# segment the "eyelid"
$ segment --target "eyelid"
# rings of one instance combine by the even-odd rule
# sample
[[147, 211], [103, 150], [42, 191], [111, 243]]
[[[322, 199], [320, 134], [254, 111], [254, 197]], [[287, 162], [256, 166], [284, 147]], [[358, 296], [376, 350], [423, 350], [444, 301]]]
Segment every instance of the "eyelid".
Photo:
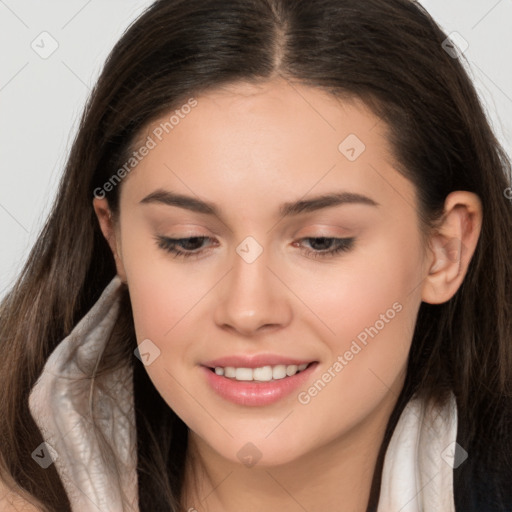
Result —
[[353, 236], [355, 233], [355, 226], [345, 226], [337, 224], [320, 223], [322, 224], [315, 223], [315, 224], [304, 227], [298, 230], [294, 231], [293, 237], [297, 237], [301, 238], [305, 237], [316, 238], [322, 237], [329, 238], [329, 237], [336, 238], [341, 238]]

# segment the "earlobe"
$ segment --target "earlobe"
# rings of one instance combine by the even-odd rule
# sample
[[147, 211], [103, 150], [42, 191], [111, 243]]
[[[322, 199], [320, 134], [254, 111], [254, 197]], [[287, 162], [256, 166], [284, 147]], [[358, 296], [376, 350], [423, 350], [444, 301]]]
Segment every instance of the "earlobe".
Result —
[[428, 260], [427, 275], [423, 283], [422, 296], [423, 301], [432, 304], [441, 304], [451, 299], [456, 293], [463, 281], [477, 245], [482, 223], [482, 206], [479, 197], [471, 192], [459, 191], [450, 193], [445, 202], [445, 208], [442, 221], [430, 239], [430, 246], [431, 256]]
[[126, 283], [126, 277], [123, 263], [120, 254], [120, 245], [116, 231], [113, 216], [106, 199], [104, 198], [93, 198], [93, 207], [99, 222], [100, 228], [111, 249], [116, 265], [117, 273], [120, 277], [122, 281]]

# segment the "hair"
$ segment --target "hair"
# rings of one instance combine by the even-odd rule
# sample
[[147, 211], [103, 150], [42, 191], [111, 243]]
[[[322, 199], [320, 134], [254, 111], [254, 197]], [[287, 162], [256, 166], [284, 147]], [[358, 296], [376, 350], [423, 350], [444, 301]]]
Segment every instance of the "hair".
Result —
[[[458, 407], [458, 443], [469, 452], [469, 460], [453, 472], [456, 497], [470, 491], [476, 480], [485, 478], [488, 493], [502, 506], [511, 476], [512, 431], [512, 206], [503, 195], [511, 180], [511, 162], [493, 133], [461, 56], [455, 59], [442, 48], [447, 36], [420, 4], [407, 0], [158, 0], [128, 28], [112, 50], [85, 107], [52, 210], [18, 278], [2, 302], [0, 312], [0, 343], [2, 358], [0, 369], [0, 477], [16, 485], [45, 511], [71, 511], [69, 500], [54, 465], [44, 470], [32, 461], [30, 453], [43, 439], [28, 409], [28, 396], [51, 352], [93, 305], [116, 272], [113, 255], [102, 234], [92, 206], [93, 191], [110, 180], [136, 147], [135, 143], [148, 125], [190, 98], [235, 82], [261, 83], [277, 77], [319, 88], [337, 97], [362, 100], [385, 124], [398, 169], [417, 189], [418, 215], [422, 232], [429, 233], [442, 216], [445, 197], [455, 189], [477, 193], [483, 204], [483, 223], [480, 237], [463, 283], [453, 297], [444, 304], [420, 306], [412, 342], [404, 387], [390, 418], [374, 475], [369, 510], [377, 504], [384, 452], [402, 409], [414, 395], [443, 405], [452, 391]], [[179, 510], [187, 449], [187, 427], [163, 400], [133, 353], [136, 341], [128, 291], [124, 286], [119, 316], [97, 374], [125, 365], [133, 369], [137, 440], [137, 465], [140, 511]], [[119, 185], [106, 195], [114, 215], [118, 212]]]

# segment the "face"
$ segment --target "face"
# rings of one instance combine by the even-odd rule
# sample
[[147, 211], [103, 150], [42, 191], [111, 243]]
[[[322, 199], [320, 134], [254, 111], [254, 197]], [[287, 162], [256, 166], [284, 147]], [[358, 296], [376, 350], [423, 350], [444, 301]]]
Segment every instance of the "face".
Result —
[[284, 464], [345, 440], [381, 433], [401, 388], [427, 267], [424, 243], [420, 232], [414, 186], [395, 169], [384, 126], [362, 103], [336, 99], [320, 90], [277, 80], [262, 85], [234, 84], [196, 98], [195, 107], [182, 109], [167, 132], [162, 127], [169, 115], [150, 126], [140, 138], [151, 148], [123, 181], [120, 196], [120, 213], [115, 233], [119, 273], [129, 286], [138, 343], [143, 345], [149, 377], [170, 407], [185, 421], [197, 443], [233, 462], [243, 462], [247, 456], [259, 459], [260, 465]]

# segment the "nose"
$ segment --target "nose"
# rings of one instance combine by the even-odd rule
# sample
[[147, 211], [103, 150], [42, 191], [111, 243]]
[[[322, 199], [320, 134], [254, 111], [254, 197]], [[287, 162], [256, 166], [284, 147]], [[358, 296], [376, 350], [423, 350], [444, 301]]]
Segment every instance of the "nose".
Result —
[[290, 323], [292, 316], [292, 310], [290, 300], [290, 293], [277, 276], [278, 272], [273, 268], [269, 268], [269, 259], [265, 250], [253, 261], [236, 254], [233, 259], [233, 266], [217, 288], [216, 305], [214, 318], [216, 323], [220, 328], [232, 331], [244, 336], [254, 336], [261, 333], [281, 329]]

